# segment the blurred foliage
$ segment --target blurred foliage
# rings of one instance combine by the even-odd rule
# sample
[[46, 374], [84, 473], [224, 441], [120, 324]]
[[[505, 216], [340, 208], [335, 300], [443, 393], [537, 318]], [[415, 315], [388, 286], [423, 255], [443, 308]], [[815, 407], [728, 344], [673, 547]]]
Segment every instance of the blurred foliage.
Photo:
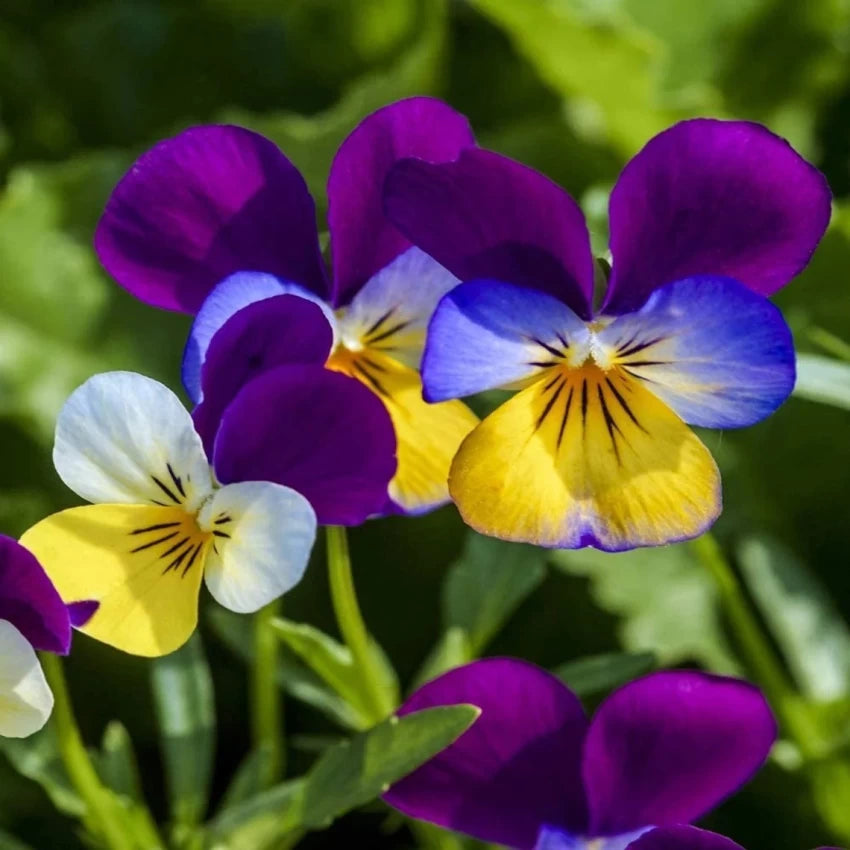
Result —
[[[193, 122], [236, 121], [272, 137], [304, 172], [324, 218], [324, 179], [337, 144], [367, 112], [412, 93], [436, 93], [469, 116], [482, 143], [545, 171], [584, 203], [596, 251], [606, 250], [606, 197], [622, 165], [651, 135], [682, 116], [713, 115], [765, 121], [825, 170], [836, 196], [835, 221], [809, 268], [778, 297], [802, 351], [799, 392], [769, 421], [743, 432], [705, 435], [724, 473], [725, 511], [717, 529], [796, 686], [795, 708], [813, 730], [811, 753], [783, 742], [767, 770], [705, 822], [753, 850], [789, 850], [850, 841], [850, 642], [846, 528], [850, 521], [850, 298], [850, 4], [845, 0], [720, 0], [702, 5], [669, 0], [340, 0], [2, 0], [0, 21], [0, 530], [16, 535], [43, 514], [73, 503], [50, 466], [52, 420], [67, 393], [89, 374], [109, 368], [136, 369], [178, 388], [178, 363], [189, 320], [140, 306], [101, 273], [91, 249], [91, 233], [109, 190], [139, 150]], [[352, 535], [355, 572], [368, 624], [407, 686], [479, 653], [519, 655], [555, 669], [592, 699], [657, 662], [748, 673], [719, 605], [717, 592], [688, 545], [625, 555], [538, 552], [469, 537], [451, 507], [428, 517], [372, 522]], [[357, 782], [311, 796], [300, 779], [257, 798], [263, 753], [250, 754], [244, 664], [252, 649], [247, 620], [210, 608], [202, 629], [209, 666], [197, 646], [157, 666], [130, 659], [80, 637], [68, 669], [86, 740], [102, 741], [97, 765], [129, 815], [144, 794], [159, 821], [185, 825], [216, 811], [212, 833], [251, 848], [240, 829], [278, 830], [283, 810], [308, 829], [377, 794], [386, 777], [372, 776], [369, 795]], [[330, 749], [314, 768], [315, 747], [370, 724], [346, 690], [346, 655], [322, 630], [334, 633], [320, 546], [306, 579], [286, 600], [279, 679], [286, 691], [291, 776], [346, 777], [341, 751]], [[82, 805], [65, 780], [49, 730], [28, 742], [3, 742], [0, 763], [0, 847], [83, 848], [73, 817]], [[304, 839], [305, 849], [347, 846], [461, 848], [461, 842], [435, 831], [411, 829], [372, 806]], [[380, 726], [378, 747], [393, 749], [393, 730]]]

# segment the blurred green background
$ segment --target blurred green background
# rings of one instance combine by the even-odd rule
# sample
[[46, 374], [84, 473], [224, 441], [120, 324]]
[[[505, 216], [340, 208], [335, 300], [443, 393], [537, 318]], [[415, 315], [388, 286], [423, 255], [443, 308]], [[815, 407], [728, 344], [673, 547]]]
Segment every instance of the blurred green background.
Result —
[[[0, 530], [15, 536], [48, 512], [75, 503], [52, 470], [50, 453], [53, 418], [70, 390], [94, 372], [115, 368], [140, 370], [178, 389], [178, 365], [189, 319], [138, 305], [104, 275], [91, 250], [92, 230], [111, 187], [136, 155], [156, 141], [193, 123], [231, 121], [265, 132], [304, 172], [324, 218], [324, 179], [338, 143], [366, 113], [392, 100], [421, 92], [438, 95], [469, 116], [481, 143], [542, 170], [578, 198], [588, 214], [595, 248], [606, 250], [606, 196], [622, 165], [649, 137], [683, 116], [710, 115], [759, 120], [785, 136], [828, 175], [837, 202], [832, 226], [810, 267], [778, 297], [802, 350], [835, 358], [827, 393], [834, 405], [793, 398], [770, 420], [745, 432], [705, 435], [724, 472], [725, 512], [716, 533], [741, 573], [828, 745], [805, 757], [789, 743], [750, 787], [704, 822], [753, 850], [791, 850], [850, 841], [850, 636], [850, 573], [846, 547], [850, 518], [850, 385], [844, 365], [850, 333], [850, 3], [845, 0], [716, 0], [700, 4], [671, 0], [193, 0], [1, 0], [0, 19]], [[551, 667], [592, 653], [653, 650], [662, 664], [691, 664], [746, 674], [711, 583], [685, 546], [621, 556], [521, 554], [533, 577], [485, 652], [519, 655]], [[452, 507], [424, 518], [375, 521], [352, 533], [355, 574], [367, 621], [407, 684], [440, 635], [441, 587], [467, 536]], [[79, 638], [67, 670], [87, 741], [98, 743], [109, 720], [118, 719], [131, 732], [145, 791], [159, 819], [167, 816], [148, 664]], [[215, 805], [249, 744], [245, 667], [207, 616], [202, 632], [215, 686], [219, 743], [211, 797]], [[37, 848], [82, 848], [73, 819], [55, 811], [40, 784], [18, 776], [0, 754], [0, 828]], [[304, 848], [415, 847], [412, 832], [376, 805], [304, 840]], [[286, 701], [291, 773], [306, 769], [327, 736], [343, 734], [326, 714], [297, 700]], [[285, 601], [286, 616], [335, 633], [320, 545], [306, 579]], [[495, 561], [517, 554], [495, 547], [485, 553]]]

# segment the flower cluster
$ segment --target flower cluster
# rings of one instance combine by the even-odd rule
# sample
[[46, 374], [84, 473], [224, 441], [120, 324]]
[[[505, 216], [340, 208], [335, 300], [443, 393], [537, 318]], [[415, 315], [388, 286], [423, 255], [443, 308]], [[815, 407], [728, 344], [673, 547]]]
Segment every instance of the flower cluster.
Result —
[[[477, 146], [465, 118], [440, 101], [419, 97], [392, 104], [367, 117], [344, 141], [333, 160], [327, 185], [330, 271], [325, 269], [313, 200], [299, 171], [271, 141], [238, 126], [198, 126], [160, 143], [138, 160], [114, 190], [96, 232], [95, 250], [118, 284], [149, 305], [193, 315], [181, 369], [192, 412], [164, 385], [129, 371], [95, 375], [70, 395], [57, 420], [53, 462], [64, 484], [89, 503], [48, 516], [15, 541], [0, 536], [0, 736], [26, 736], [45, 724], [53, 700], [34, 651], [69, 652], [71, 627], [130, 654], [159, 657], [184, 645], [196, 627], [202, 582], [219, 604], [237, 613], [255, 612], [295, 586], [307, 568], [318, 525], [347, 526], [392, 513], [416, 515], [453, 500], [469, 526], [488, 535], [549, 547], [621, 550], [696, 537], [721, 513], [720, 476], [712, 456], [690, 427], [737, 428], [758, 422], [780, 407], [795, 385], [792, 333], [768, 297], [804, 268], [828, 225], [831, 196], [823, 177], [785, 142], [757, 124], [701, 119], [680, 123], [653, 139], [626, 165], [610, 196], [610, 258], [594, 259], [583, 214], [568, 193], [526, 166]], [[417, 690], [397, 713], [464, 702], [479, 707], [481, 716], [454, 744], [386, 791], [385, 801], [410, 816], [517, 850], [740, 850], [737, 844], [691, 824], [754, 776], [776, 739], [776, 725], [761, 691], [745, 682], [698, 672], [660, 671], [614, 691], [589, 722], [576, 695], [550, 674], [525, 662], [499, 658], [455, 668]], [[516, 393], [481, 422], [460, 399], [493, 389]], [[371, 653], [365, 626], [358, 635], [360, 650]]]

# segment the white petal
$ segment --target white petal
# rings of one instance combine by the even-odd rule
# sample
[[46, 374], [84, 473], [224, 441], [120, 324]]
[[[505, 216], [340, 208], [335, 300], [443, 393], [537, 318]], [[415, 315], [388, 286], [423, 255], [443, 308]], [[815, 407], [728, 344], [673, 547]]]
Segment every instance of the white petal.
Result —
[[62, 480], [81, 497], [93, 503], [112, 503], [182, 505], [189, 511], [195, 511], [212, 490], [211, 474], [202, 444], [188, 412], [175, 394], [162, 384], [134, 372], [110, 372], [94, 376], [72, 393], [58, 417], [54, 450], [54, 464]]
[[334, 330], [334, 346], [336, 342], [336, 319], [332, 310], [322, 299], [302, 286], [282, 280], [268, 273], [254, 272], [237, 272], [224, 279], [208, 295], [194, 319], [184, 352], [182, 368], [182, 379], [187, 392], [192, 400], [197, 403], [202, 402], [201, 372], [208, 348], [215, 334], [236, 312], [258, 301], [286, 294], [299, 296], [316, 304], [320, 307]]
[[12, 624], [0, 619], [0, 736], [19, 738], [27, 737], [42, 728], [50, 716], [53, 706], [53, 696], [47, 683], [35, 652], [30, 644]]
[[296, 491], [280, 485], [264, 482], [245, 482], [225, 486], [204, 506], [198, 518], [201, 529], [215, 533], [215, 547], [208, 555], [205, 571], [206, 585], [216, 600], [225, 607], [240, 613], [249, 613], [257, 610], [293, 587], [303, 576], [316, 535], [316, 516], [309, 502]]
[[340, 320], [340, 338], [345, 345], [356, 350], [362, 347], [386, 351], [390, 355], [415, 369], [419, 368], [428, 323], [440, 299], [460, 282], [454, 275], [418, 248], [413, 247], [407, 250], [371, 278], [356, 295]]

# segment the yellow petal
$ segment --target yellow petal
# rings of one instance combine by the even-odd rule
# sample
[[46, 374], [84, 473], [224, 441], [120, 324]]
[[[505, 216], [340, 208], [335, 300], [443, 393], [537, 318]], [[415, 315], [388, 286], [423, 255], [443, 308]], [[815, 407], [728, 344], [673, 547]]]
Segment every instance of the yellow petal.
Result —
[[96, 612], [80, 630], [98, 640], [135, 655], [160, 656], [177, 649], [190, 637], [197, 624], [199, 589], [211, 535], [200, 531], [193, 517], [179, 508], [151, 507], [128, 505], [92, 505], [70, 509], [48, 517], [25, 533], [21, 542], [40, 560], [65, 603], [92, 600], [99, 603]]
[[674, 413], [639, 383], [616, 370], [603, 372], [594, 366], [575, 370], [555, 371], [513, 397], [483, 421], [464, 442], [452, 466], [450, 492], [466, 522], [484, 534], [551, 547], [569, 548], [590, 545], [613, 551], [642, 546], [657, 545], [700, 535], [716, 518], [721, 506], [719, 473], [712, 457], [700, 440]]
[[355, 353], [343, 350], [333, 356], [328, 366], [356, 377], [377, 394], [385, 404], [393, 423], [398, 444], [398, 470], [389, 487], [390, 497], [406, 511], [415, 513], [431, 509], [449, 500], [448, 475], [452, 460], [463, 440], [478, 423], [478, 417], [461, 401], [449, 401], [430, 405], [423, 400], [421, 379], [418, 372], [385, 355], [373, 350]]

